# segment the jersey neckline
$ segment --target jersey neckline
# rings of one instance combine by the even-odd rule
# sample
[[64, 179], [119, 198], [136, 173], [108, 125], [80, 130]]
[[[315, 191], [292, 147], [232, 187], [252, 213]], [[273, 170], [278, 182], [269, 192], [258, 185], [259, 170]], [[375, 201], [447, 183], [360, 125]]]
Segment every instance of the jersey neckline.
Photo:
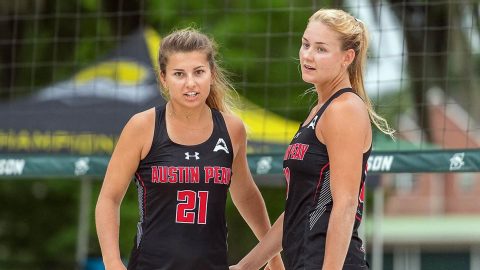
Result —
[[197, 144], [187, 145], [178, 143], [172, 140], [169, 134], [167, 126], [166, 111], [166, 105], [164, 108], [163, 118], [165, 125], [164, 124], [165, 131], [166, 137], [167, 135], [167, 140], [171, 143], [177, 146], [184, 147], [196, 147], [204, 145], [211, 141], [214, 135], [216, 128], [217, 128], [215, 123], [214, 114], [214, 109], [210, 108], [211, 114], [211, 118], [213, 126], [211, 133], [208, 138], [204, 141]]

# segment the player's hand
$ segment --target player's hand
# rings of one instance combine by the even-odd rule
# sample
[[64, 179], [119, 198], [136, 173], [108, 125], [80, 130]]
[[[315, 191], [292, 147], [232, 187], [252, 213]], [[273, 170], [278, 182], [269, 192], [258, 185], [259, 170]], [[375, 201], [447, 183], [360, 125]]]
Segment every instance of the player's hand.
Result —
[[241, 270], [243, 269], [239, 266], [237, 265], [233, 265], [229, 267], [229, 270]]
[[276, 255], [278, 256], [273, 257], [268, 263], [265, 267], [264, 270], [285, 270], [284, 265], [282, 259], [280, 255]]
[[106, 265], [105, 270], [127, 270], [127, 269], [124, 264], [120, 261], [121, 262], [116, 262], [109, 265]]

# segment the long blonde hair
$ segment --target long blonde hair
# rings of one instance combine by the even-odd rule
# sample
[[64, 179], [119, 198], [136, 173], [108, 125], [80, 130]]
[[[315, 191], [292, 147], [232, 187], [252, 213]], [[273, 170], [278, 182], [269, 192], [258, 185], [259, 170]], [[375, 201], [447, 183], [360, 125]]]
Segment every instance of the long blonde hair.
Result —
[[344, 50], [354, 49], [355, 54], [355, 58], [348, 68], [348, 72], [353, 91], [355, 91], [362, 99], [366, 105], [371, 122], [382, 132], [393, 137], [395, 130], [391, 128], [385, 118], [376, 113], [373, 107], [372, 103], [365, 90], [363, 74], [366, 63], [368, 44], [368, 31], [364, 23], [343, 10], [331, 9], [320, 9], [309, 18], [308, 22], [316, 21], [320, 22], [339, 34], [340, 39]]
[[[206, 104], [211, 108], [216, 109], [221, 112], [232, 113], [234, 109], [234, 102], [237, 94], [231, 83], [228, 79], [226, 71], [220, 66], [216, 58], [217, 54], [217, 45], [212, 39], [192, 27], [188, 27], [180, 30], [175, 30], [163, 39], [160, 45], [158, 62], [159, 61], [160, 74], [165, 74], [168, 61], [168, 57], [172, 54], [179, 52], [190, 52], [199, 51], [205, 53], [212, 73], [212, 83], [209, 96], [207, 97]], [[162, 94], [165, 99], [169, 100], [169, 94], [167, 89], [162, 88]]]

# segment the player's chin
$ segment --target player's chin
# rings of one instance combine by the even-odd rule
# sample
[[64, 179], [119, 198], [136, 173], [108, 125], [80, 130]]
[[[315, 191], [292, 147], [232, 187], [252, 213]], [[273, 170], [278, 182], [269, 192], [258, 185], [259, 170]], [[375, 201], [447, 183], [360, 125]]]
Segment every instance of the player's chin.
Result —
[[316, 80], [315, 76], [313, 76], [310, 74], [302, 73], [302, 80], [307, 83], [315, 84]]

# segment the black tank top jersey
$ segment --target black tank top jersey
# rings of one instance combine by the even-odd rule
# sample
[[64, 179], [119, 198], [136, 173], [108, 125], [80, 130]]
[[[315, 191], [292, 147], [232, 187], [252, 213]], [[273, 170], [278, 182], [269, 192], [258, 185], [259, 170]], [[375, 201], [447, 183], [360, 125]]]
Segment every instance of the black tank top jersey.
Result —
[[137, 232], [128, 266], [128, 270], [201, 269], [228, 269], [227, 258], [227, 231], [225, 215], [225, 204], [232, 174], [233, 151], [232, 144], [223, 117], [219, 111], [212, 109], [213, 131], [210, 137], [203, 143], [191, 146], [181, 145], [174, 142], [168, 137], [165, 121], [165, 106], [155, 108], [156, 114], [154, 136], [150, 152], [140, 163], [135, 175], [135, 181], [137, 186], [140, 212], [140, 220], [137, 226]]
[[[326, 146], [319, 141], [315, 133], [315, 128], [322, 114], [331, 102], [343, 93], [352, 91], [349, 87], [336, 92], [319, 110], [310, 122], [300, 127], [286, 151], [284, 158], [283, 168], [287, 183], [287, 196], [284, 220], [283, 247], [285, 258], [285, 266], [287, 270], [301, 270], [322, 269], [325, 250], [326, 236], [330, 215], [333, 204], [330, 188], [330, 172], [328, 152]], [[364, 249], [361, 240], [358, 236], [357, 230], [362, 220], [364, 188], [368, 160], [371, 150], [368, 150], [363, 156], [361, 183], [359, 187], [359, 197], [353, 232], [348, 252], [343, 269], [367, 269]]]

